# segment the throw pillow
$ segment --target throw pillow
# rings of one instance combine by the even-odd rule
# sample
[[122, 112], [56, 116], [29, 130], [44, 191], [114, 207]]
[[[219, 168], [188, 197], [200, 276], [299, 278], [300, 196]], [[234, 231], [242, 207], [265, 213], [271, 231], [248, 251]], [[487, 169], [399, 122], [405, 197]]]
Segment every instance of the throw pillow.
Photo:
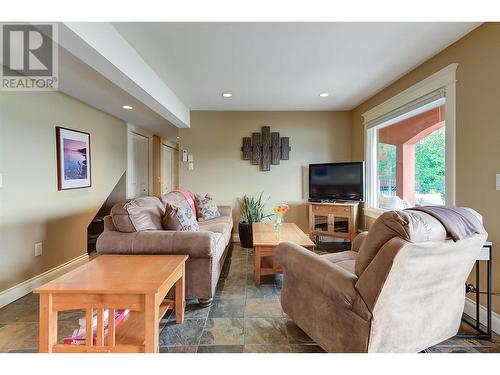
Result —
[[183, 195], [186, 200], [191, 207], [194, 213], [196, 212], [195, 202], [194, 201], [193, 196], [189, 191], [181, 189], [178, 189], [175, 191]]
[[196, 207], [197, 211], [197, 216], [200, 221], [208, 220], [216, 218], [221, 216], [215, 201], [211, 196], [207, 194], [203, 197], [198, 195], [195, 196]]
[[199, 226], [195, 216], [191, 208], [171, 204], [167, 204], [166, 207], [162, 222], [163, 224], [163, 228], [167, 230], [182, 231], [199, 231]]
[[196, 215], [196, 210], [194, 200], [194, 195], [191, 195], [188, 191], [181, 192], [183, 191], [174, 190], [160, 196], [161, 202], [165, 205], [170, 204], [183, 207], [191, 208], [194, 214]]
[[162, 217], [164, 213], [164, 207], [160, 200], [156, 197], [150, 197], [146, 196], [133, 199], [123, 202], [115, 204], [111, 210], [112, 221], [119, 232], [136, 232], [148, 230], [162, 230]]

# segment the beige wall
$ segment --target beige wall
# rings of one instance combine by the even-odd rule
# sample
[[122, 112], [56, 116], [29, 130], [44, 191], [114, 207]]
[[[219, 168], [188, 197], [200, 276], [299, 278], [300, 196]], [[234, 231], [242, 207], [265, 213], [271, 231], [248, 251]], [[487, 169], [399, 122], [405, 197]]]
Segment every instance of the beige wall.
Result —
[[[361, 114], [451, 63], [458, 63], [456, 94], [456, 205], [472, 207], [483, 214], [486, 228], [494, 245], [493, 284], [496, 291], [500, 291], [500, 257], [498, 256], [500, 247], [500, 192], [495, 190], [495, 174], [500, 173], [500, 128], [499, 115], [500, 93], [500, 23], [489, 23], [481, 26], [394, 83], [352, 111], [352, 159], [360, 159], [364, 157], [364, 133]], [[494, 310], [500, 314], [500, 298], [494, 298]]]
[[[309, 163], [329, 162], [350, 160], [351, 151], [350, 146], [350, 112], [227, 112], [193, 111], [191, 115], [191, 129], [180, 129], [180, 150], [185, 149], [194, 156], [194, 170], [189, 172], [187, 162], [180, 162], [180, 186], [200, 194], [211, 193], [219, 203], [238, 205], [237, 200], [245, 194], [254, 194], [263, 191], [265, 197], [269, 197], [268, 212], [271, 206], [280, 203], [288, 203], [291, 207], [285, 220], [295, 222], [303, 228], [307, 228], [306, 202], [307, 198], [307, 167]], [[280, 131], [280, 135], [289, 137], [291, 147], [290, 160], [283, 160], [280, 165], [272, 165], [270, 171], [264, 172], [247, 160], [242, 160], [242, 138], [260, 130], [265, 125], [271, 126], [271, 131]], [[235, 212], [235, 220], [239, 220], [238, 212]]]
[[[54, 92], [0, 92], [0, 171], [3, 175], [3, 186], [0, 190], [0, 292], [19, 283], [86, 253], [86, 234], [87, 226], [125, 172], [127, 156], [126, 126], [124, 122], [60, 93]], [[55, 125], [91, 132], [92, 188], [57, 191], [55, 131]], [[34, 246], [35, 242], [44, 242], [43, 256], [34, 257]], [[115, 194], [124, 195], [124, 178], [121, 187], [115, 189], [113, 199], [118, 199]]]

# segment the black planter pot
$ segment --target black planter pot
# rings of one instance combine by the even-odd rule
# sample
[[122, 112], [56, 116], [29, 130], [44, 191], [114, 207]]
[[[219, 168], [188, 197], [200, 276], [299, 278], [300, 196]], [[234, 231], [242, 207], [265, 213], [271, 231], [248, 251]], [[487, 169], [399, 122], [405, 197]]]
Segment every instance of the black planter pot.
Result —
[[252, 248], [253, 246], [253, 238], [252, 223], [240, 222], [239, 225], [239, 235], [241, 246], [245, 248]]

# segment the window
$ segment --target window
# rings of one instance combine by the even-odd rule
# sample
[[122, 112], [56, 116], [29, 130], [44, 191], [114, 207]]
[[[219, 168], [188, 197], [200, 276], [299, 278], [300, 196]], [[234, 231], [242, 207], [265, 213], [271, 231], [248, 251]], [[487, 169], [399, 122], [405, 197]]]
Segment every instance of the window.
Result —
[[454, 135], [455, 75], [456, 63], [448, 67], [363, 115], [365, 123], [367, 178], [366, 195], [366, 213], [370, 216], [377, 216], [383, 210], [398, 210], [414, 206], [454, 204]]
[[426, 109], [417, 108], [421, 113], [410, 116], [405, 116], [403, 120], [387, 125], [383, 123], [372, 128], [377, 142], [377, 203], [375, 207], [388, 210], [395, 209], [402, 209], [419, 205], [426, 205], [433, 204], [442, 205], [445, 201], [445, 139], [444, 135], [445, 125], [445, 104], [440, 105], [441, 99], [435, 101], [431, 109], [427, 104]]
[[388, 196], [395, 196], [396, 192], [396, 154], [397, 150], [396, 145], [385, 143], [378, 141], [378, 167], [379, 193]]

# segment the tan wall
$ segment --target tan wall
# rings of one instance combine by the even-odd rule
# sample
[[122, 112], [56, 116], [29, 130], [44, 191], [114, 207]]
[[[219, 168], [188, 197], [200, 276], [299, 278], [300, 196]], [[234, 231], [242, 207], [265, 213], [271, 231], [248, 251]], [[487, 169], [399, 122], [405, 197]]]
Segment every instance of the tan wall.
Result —
[[[127, 149], [126, 126], [124, 122], [60, 93], [54, 92], [37, 93], [33, 92], [0, 92], [0, 171], [3, 175], [3, 186], [0, 190], [0, 291], [8, 288], [86, 253], [87, 249], [86, 229], [88, 225], [126, 170]], [[57, 191], [55, 131], [55, 125], [90, 132], [91, 138], [92, 188]], [[44, 242], [43, 256], [34, 257], [34, 246], [35, 242]], [[125, 194], [123, 178], [122, 185], [114, 194]]]
[[[285, 220], [295, 222], [303, 228], [307, 228], [306, 202], [307, 198], [307, 167], [309, 163], [329, 162], [350, 160], [350, 114], [345, 112], [225, 112], [195, 111], [191, 113], [191, 129], [180, 129], [180, 150], [185, 149], [194, 156], [194, 170], [189, 172], [187, 162], [180, 162], [180, 186], [200, 194], [211, 193], [218, 203], [237, 205], [237, 199], [245, 194], [254, 194], [263, 191], [265, 197], [270, 197], [267, 212], [273, 204], [284, 203], [292, 205]], [[242, 138], [260, 130], [265, 125], [271, 126], [271, 131], [280, 131], [280, 135], [289, 137], [291, 147], [290, 160], [283, 160], [280, 165], [272, 165], [270, 171], [264, 172], [247, 160], [242, 160]], [[235, 220], [239, 220], [239, 213], [235, 212]]]
[[[364, 157], [364, 133], [362, 121], [363, 113], [407, 88], [452, 63], [458, 63], [456, 94], [456, 205], [472, 207], [483, 214], [486, 228], [494, 245], [493, 282], [494, 290], [500, 291], [500, 218], [500, 192], [495, 190], [495, 174], [500, 172], [500, 130], [498, 113], [500, 100], [500, 47], [500, 23], [489, 23], [481, 26], [394, 83], [352, 111], [352, 159], [360, 159]], [[500, 314], [500, 298], [494, 298], [494, 310]]]

